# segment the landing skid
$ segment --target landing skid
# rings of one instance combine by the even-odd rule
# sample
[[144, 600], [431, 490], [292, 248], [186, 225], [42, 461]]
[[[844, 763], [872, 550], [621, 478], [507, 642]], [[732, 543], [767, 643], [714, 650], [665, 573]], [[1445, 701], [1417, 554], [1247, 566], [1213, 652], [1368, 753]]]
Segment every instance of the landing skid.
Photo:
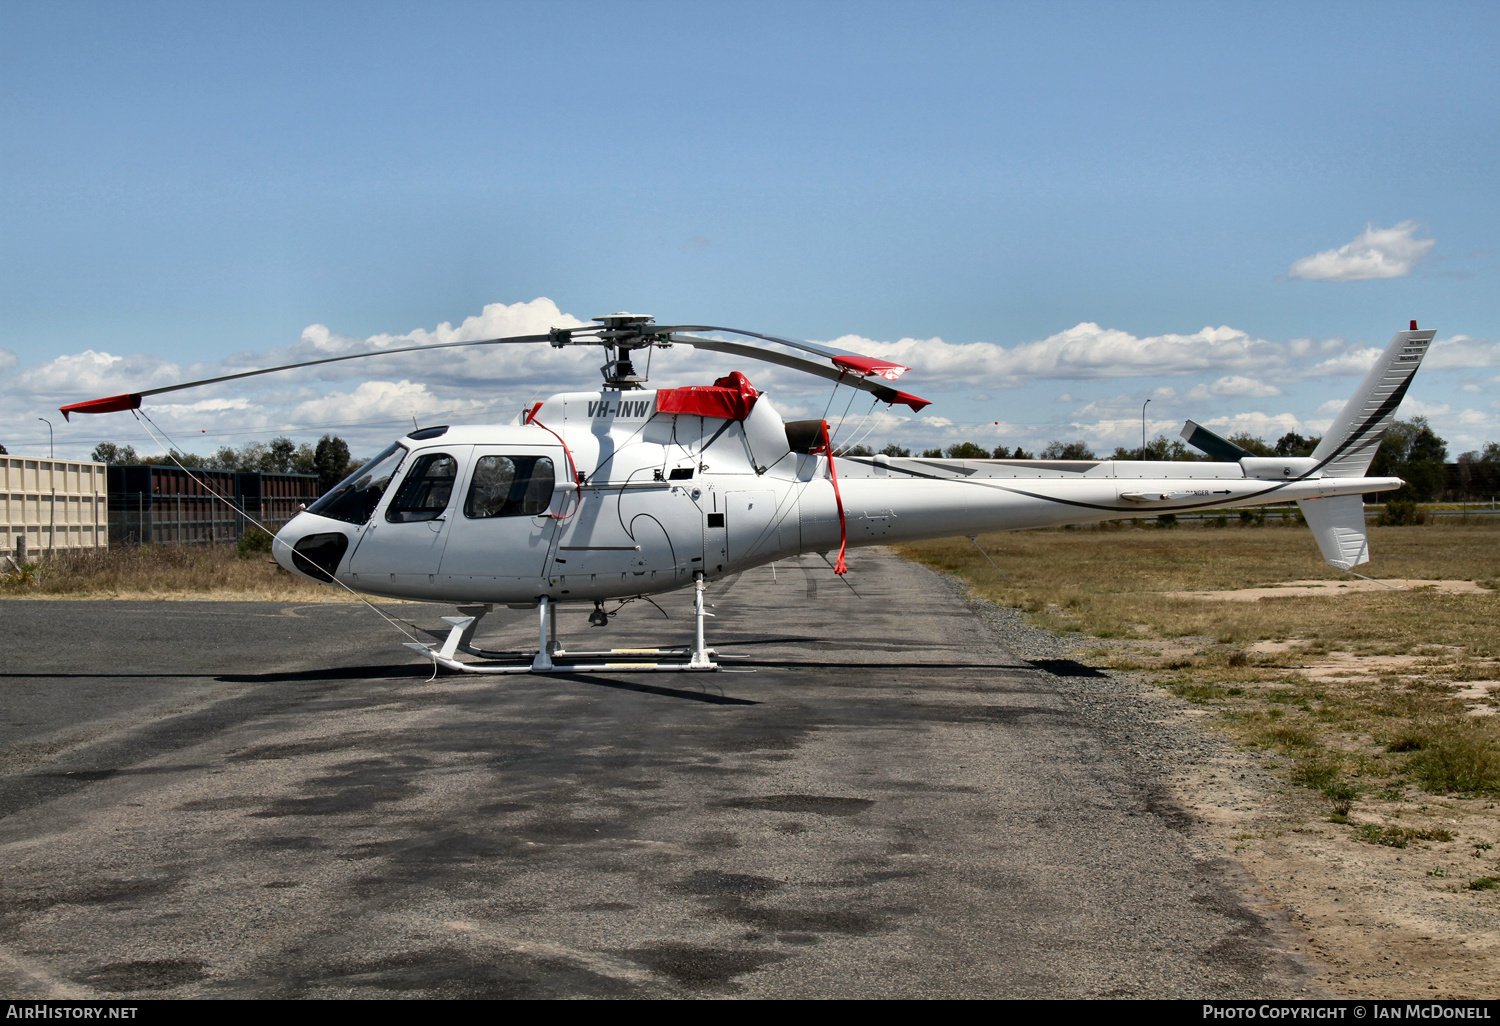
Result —
[[[719, 665], [712, 659], [719, 653], [705, 645], [705, 617], [704, 598], [705, 584], [701, 573], [695, 576], [695, 643], [692, 647], [616, 649], [567, 651], [558, 645], [556, 612], [546, 596], [539, 599], [539, 650], [535, 652], [492, 652], [472, 645], [472, 638], [478, 623], [488, 611], [488, 606], [458, 607], [462, 615], [441, 617], [451, 630], [440, 648], [410, 641], [404, 645], [441, 666], [457, 671], [478, 674], [563, 673], [601, 671], [624, 672], [718, 671]], [[466, 662], [458, 660], [459, 651], [479, 657], [476, 661]]]

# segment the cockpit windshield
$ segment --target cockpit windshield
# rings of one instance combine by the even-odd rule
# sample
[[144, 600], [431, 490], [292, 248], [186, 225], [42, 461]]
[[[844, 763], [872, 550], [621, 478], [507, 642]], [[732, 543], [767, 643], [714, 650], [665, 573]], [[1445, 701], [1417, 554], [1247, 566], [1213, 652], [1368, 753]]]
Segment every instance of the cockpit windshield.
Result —
[[401, 444], [395, 443], [369, 461], [308, 507], [308, 512], [354, 524], [362, 524], [369, 520], [408, 451]]

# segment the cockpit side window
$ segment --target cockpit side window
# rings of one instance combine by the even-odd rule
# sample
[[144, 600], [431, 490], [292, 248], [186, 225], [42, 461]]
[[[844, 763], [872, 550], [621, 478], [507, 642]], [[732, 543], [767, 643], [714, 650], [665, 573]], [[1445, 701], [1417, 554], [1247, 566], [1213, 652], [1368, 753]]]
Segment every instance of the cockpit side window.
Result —
[[433, 453], [420, 456], [414, 461], [386, 510], [385, 519], [393, 523], [433, 520], [443, 513], [451, 498], [457, 470], [457, 462], [451, 455], [444, 453]]
[[355, 524], [363, 524], [369, 520], [407, 453], [407, 449], [398, 443], [392, 445], [362, 466], [321, 497], [308, 508], [307, 512]]
[[550, 505], [555, 485], [555, 469], [551, 459], [544, 456], [482, 456], [477, 460], [464, 508], [465, 516], [474, 519], [513, 516], [533, 516], [545, 513]]

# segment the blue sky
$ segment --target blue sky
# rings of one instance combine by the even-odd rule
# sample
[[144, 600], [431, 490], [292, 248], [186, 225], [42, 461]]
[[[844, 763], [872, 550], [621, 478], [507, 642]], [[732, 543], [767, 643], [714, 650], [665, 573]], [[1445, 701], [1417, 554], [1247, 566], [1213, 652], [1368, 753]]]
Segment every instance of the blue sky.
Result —
[[[1426, 412], [1458, 451], [1500, 437], [1500, 6], [1490, 4], [981, 4], [943, 3], [26, 4], [0, 1], [0, 435], [11, 452], [46, 451], [45, 415], [57, 422], [59, 453], [83, 455], [99, 440], [143, 435], [127, 414], [61, 424], [56, 405], [318, 347], [358, 345], [472, 319], [472, 331], [629, 309], [910, 355], [904, 388], [936, 400], [923, 420], [872, 424], [870, 438], [928, 445], [964, 438], [1033, 446], [1060, 437], [1128, 445], [1129, 410], [1151, 396], [1152, 430], [1173, 434], [1184, 416], [1230, 428], [1315, 430], [1358, 381], [1360, 361], [1414, 317], [1440, 334], [1404, 412]], [[267, 385], [193, 393], [161, 419], [191, 449], [286, 433], [309, 440], [330, 424], [370, 450], [403, 419], [505, 417], [538, 390], [593, 386], [592, 365], [538, 353], [535, 359], [381, 361]], [[812, 386], [748, 366], [787, 410], [819, 412], [828, 397]], [[661, 369], [686, 382], [726, 369], [677, 357]]]

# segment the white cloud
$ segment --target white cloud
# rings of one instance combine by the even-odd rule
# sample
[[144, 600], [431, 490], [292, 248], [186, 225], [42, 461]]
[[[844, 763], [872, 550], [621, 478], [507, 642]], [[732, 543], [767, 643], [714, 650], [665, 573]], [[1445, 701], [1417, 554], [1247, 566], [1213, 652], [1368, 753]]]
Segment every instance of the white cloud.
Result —
[[1290, 413], [1271, 414], [1256, 411], [1206, 420], [1205, 425], [1224, 435], [1242, 432], [1273, 441], [1290, 431], [1306, 435], [1323, 433], [1331, 423], [1331, 419], [1321, 419], [1303, 420]]
[[1426, 369], [1465, 369], [1500, 366], [1500, 342], [1484, 339], [1476, 339], [1460, 334], [1444, 339], [1435, 339], [1423, 364]]
[[[1229, 326], [1145, 337], [1084, 322], [1042, 340], [1005, 346], [993, 343], [949, 344], [938, 338], [880, 342], [848, 335], [833, 344], [912, 366], [899, 387], [940, 402], [922, 416], [855, 397], [840, 432], [840, 441], [930, 447], [962, 440], [1038, 448], [1053, 439], [1086, 437], [1095, 448], [1139, 444], [1141, 402], [1150, 395], [1148, 433], [1175, 437], [1184, 417], [1235, 409], [1242, 400], [1275, 397], [1292, 382], [1319, 375], [1361, 375], [1380, 350], [1340, 338], [1266, 341]], [[346, 438], [357, 454], [371, 454], [412, 423], [508, 423], [527, 402], [559, 392], [597, 387], [600, 353], [588, 345], [555, 349], [543, 343], [395, 354], [231, 382], [147, 399], [145, 412], [180, 443], [203, 450], [286, 434], [302, 442], [332, 430]], [[342, 335], [325, 325], [311, 325], [289, 346], [186, 365], [143, 354], [124, 355], [87, 350], [22, 368], [12, 353], [0, 352], [0, 432], [12, 451], [46, 446], [45, 429], [35, 418], [65, 403], [254, 368], [359, 352], [545, 332], [548, 327], [582, 325], [547, 298], [491, 305], [461, 322], [368, 338]], [[827, 415], [834, 425], [845, 416], [847, 390], [829, 408], [829, 383], [789, 369], [678, 346], [651, 354], [651, 385], [661, 387], [704, 383], [731, 370], [742, 370], [793, 420]], [[84, 454], [102, 439], [156, 448], [128, 414], [57, 423], [58, 453]], [[1324, 404], [1311, 422], [1286, 414], [1251, 413], [1209, 423], [1274, 439], [1287, 430], [1316, 434], [1342, 403], [1342, 398]], [[1430, 361], [1465, 367], [1500, 367], [1500, 345], [1456, 334], [1435, 344]], [[1118, 393], [1060, 413], [1089, 398], [1075, 388], [1056, 397], [1070, 407], [1050, 407], [1051, 389], [1030, 394], [1011, 391], [1041, 379], [1088, 381], [1119, 378]], [[1458, 417], [1448, 414], [1434, 424], [1458, 432]], [[1309, 407], [1331, 391], [1311, 389]]]
[[1363, 375], [1373, 365], [1383, 350], [1379, 348], [1370, 347], [1349, 351], [1320, 362], [1307, 371], [1308, 377], [1351, 375]]
[[1435, 246], [1436, 240], [1432, 238], [1416, 239], [1413, 234], [1421, 227], [1415, 220], [1406, 220], [1390, 228], [1377, 228], [1370, 222], [1366, 230], [1349, 243], [1335, 250], [1327, 250], [1295, 261], [1287, 272], [1290, 278], [1327, 281], [1353, 281], [1402, 277], [1408, 275], [1419, 261]]
[[434, 395], [424, 383], [402, 380], [398, 382], [382, 381], [364, 381], [350, 393], [338, 392], [300, 404], [290, 414], [298, 422], [340, 422], [355, 419], [387, 418], [400, 419], [415, 416], [420, 420], [439, 413], [461, 415], [465, 407], [477, 413], [487, 404], [478, 400], [456, 402], [451, 398]]
[[937, 338], [881, 342], [857, 336], [843, 336], [828, 344], [905, 364], [918, 376], [955, 388], [980, 380], [998, 387], [1018, 387], [1036, 378], [1077, 380], [1190, 374], [1216, 370], [1255, 369], [1284, 363], [1293, 350], [1287, 345], [1275, 345], [1228, 326], [1206, 327], [1195, 333], [1141, 337], [1086, 321], [1040, 341], [1007, 347], [992, 343], [951, 344]]
[[1111, 397], [1107, 397], [1094, 400], [1072, 411], [1071, 416], [1078, 418], [1123, 418], [1133, 414], [1139, 424], [1143, 402], [1139, 397], [1122, 393]]
[[1445, 403], [1430, 403], [1408, 397], [1401, 404], [1397, 414], [1405, 419], [1415, 416], [1438, 417], [1448, 415], [1451, 411], [1450, 405]]
[[249, 398], [219, 398], [203, 400], [193, 403], [165, 403], [153, 408], [169, 415], [178, 416], [191, 413], [234, 411], [245, 411], [253, 408]]
[[142, 354], [123, 357], [87, 349], [82, 353], [61, 355], [46, 363], [24, 369], [12, 379], [7, 391], [36, 393], [70, 402], [168, 384], [183, 378], [185, 370], [178, 365]]
[[1222, 377], [1210, 384], [1201, 384], [1187, 392], [1183, 399], [1194, 401], [1199, 401], [1212, 398], [1258, 398], [1278, 396], [1282, 394], [1281, 389], [1262, 380], [1238, 375]]
[[[1068, 439], [1077, 438], [1080, 432], [1092, 440], [1102, 439], [1108, 442], [1123, 442], [1128, 446], [1132, 444], [1139, 445], [1142, 429], [1142, 422], [1138, 412], [1134, 418], [1106, 418], [1093, 421], [1075, 421], [1066, 426], [1071, 430], [1054, 433], [1069, 435]], [[1176, 419], [1147, 419], [1146, 432], [1149, 438], [1161, 434], [1176, 437], [1182, 422]]]

